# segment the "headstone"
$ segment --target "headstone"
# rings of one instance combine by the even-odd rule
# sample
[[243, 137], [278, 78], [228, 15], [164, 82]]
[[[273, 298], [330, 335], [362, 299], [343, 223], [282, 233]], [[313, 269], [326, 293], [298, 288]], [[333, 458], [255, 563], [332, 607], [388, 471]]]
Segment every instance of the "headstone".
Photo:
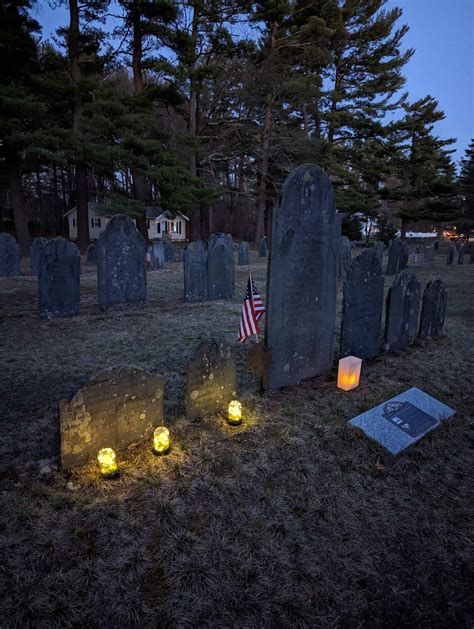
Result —
[[439, 426], [443, 420], [449, 419], [455, 414], [455, 410], [440, 402], [417, 388], [412, 388], [352, 419], [347, 424], [351, 427], [361, 429], [367, 436], [381, 445], [392, 454], [397, 455], [405, 449], [418, 441], [429, 432]]
[[374, 243], [374, 251], [379, 261], [380, 265], [383, 271], [383, 263], [384, 247], [384, 243], [380, 241], [378, 241]]
[[20, 275], [20, 251], [19, 246], [14, 237], [6, 233], [0, 233], [0, 277], [11, 277]]
[[447, 265], [453, 265], [454, 260], [454, 256], [456, 249], [453, 245], [451, 245], [448, 251], [447, 261]]
[[236, 397], [236, 364], [234, 352], [230, 345], [225, 341], [212, 339], [201, 343], [187, 367], [187, 382], [186, 415], [188, 419], [206, 417], [212, 414], [226, 410], [229, 402]]
[[86, 265], [91, 265], [96, 266], [97, 264], [97, 248], [95, 244], [91, 243], [88, 247], [86, 251]]
[[435, 251], [439, 250], [439, 242], [437, 239], [435, 242], [434, 240], [433, 246]]
[[336, 211], [334, 223], [333, 236], [333, 246], [336, 258], [336, 277], [340, 279], [341, 277], [341, 239], [342, 219], [342, 215]]
[[240, 245], [238, 249], [238, 265], [241, 266], [245, 266], [249, 265], [250, 261], [249, 249], [249, 245], [247, 242], [243, 241]]
[[80, 304], [80, 255], [77, 246], [73, 243], [60, 237], [56, 237], [49, 241], [41, 252], [38, 268], [39, 310], [41, 318], [49, 318], [73, 316], [79, 314]]
[[341, 236], [340, 241], [340, 279], [343, 279], [345, 281], [348, 272], [351, 265], [351, 245], [349, 239], [345, 236]]
[[384, 279], [378, 258], [373, 250], [365, 250], [353, 260], [343, 290], [343, 307], [340, 352], [340, 357], [351, 355], [361, 358], [370, 358], [376, 356], [379, 352], [384, 293]]
[[434, 265], [434, 246], [432, 245], [426, 245], [428, 246], [424, 246], [424, 266], [429, 267], [433, 267]]
[[172, 242], [169, 238], [164, 238], [163, 240], [164, 252], [164, 259], [165, 263], [168, 262], [175, 262], [176, 260], [176, 251], [174, 246]]
[[99, 305], [102, 310], [114, 305], [122, 303], [140, 304], [146, 301], [147, 292], [145, 258], [146, 245], [144, 240], [129, 217], [124, 215], [115, 215], [111, 219], [97, 241], [98, 279]]
[[208, 288], [208, 299], [212, 300], [233, 298], [235, 291], [235, 272], [233, 252], [233, 246], [225, 234], [214, 234], [210, 239], [208, 247], [207, 264]]
[[418, 327], [418, 319], [420, 303], [420, 285], [416, 275], [407, 269], [397, 275], [387, 295], [386, 310], [385, 335], [385, 350], [389, 352], [403, 349], [414, 341]]
[[153, 242], [151, 248], [152, 264], [154, 270], [158, 270], [164, 268], [165, 259], [164, 252], [164, 248], [163, 241], [159, 240]]
[[387, 276], [395, 275], [399, 273], [404, 269], [405, 269], [408, 263], [408, 249], [406, 243], [398, 239], [390, 241], [388, 256], [388, 260], [386, 272]]
[[33, 240], [30, 249], [30, 254], [31, 274], [37, 277], [39, 266], [39, 261], [41, 253], [48, 241], [47, 239], [42, 237], [38, 237]]
[[265, 337], [266, 346], [272, 351], [272, 358], [264, 384], [265, 388], [272, 389], [293, 384], [331, 369], [333, 362], [333, 351], [336, 303], [337, 263], [337, 252], [334, 244], [335, 218], [334, 192], [328, 175], [318, 166], [307, 164], [294, 169], [284, 184], [280, 206], [273, 211], [272, 242], [270, 254], [267, 289], [268, 302]]
[[443, 282], [439, 279], [434, 279], [428, 283], [424, 291], [423, 296], [420, 323], [420, 329], [419, 336], [422, 338], [432, 337], [437, 339], [441, 334], [445, 319], [447, 302], [447, 292]]
[[458, 251], [458, 262], [457, 260], [458, 265], [462, 265], [464, 262], [464, 244], [462, 244]]
[[[258, 249], [258, 256], [261, 257], [266, 257], [267, 253], [266, 244], [266, 238], [264, 237], [260, 239]], [[276, 211], [278, 212], [278, 208]]]
[[206, 264], [206, 250], [203, 242], [199, 240], [190, 243], [186, 248], [184, 256], [184, 285], [185, 301], [192, 303], [202, 302], [208, 299], [207, 271]]
[[155, 427], [163, 424], [163, 400], [164, 382], [162, 377], [154, 375], [141, 369], [128, 367], [117, 367], [100, 373], [75, 394], [71, 401], [63, 400], [59, 405], [61, 452], [62, 468], [67, 469], [96, 458], [99, 450], [106, 446], [118, 451], [122, 450], [132, 443], [149, 439]]
[[474, 262], [474, 246], [471, 242], [470, 249], [470, 264], [473, 264]]

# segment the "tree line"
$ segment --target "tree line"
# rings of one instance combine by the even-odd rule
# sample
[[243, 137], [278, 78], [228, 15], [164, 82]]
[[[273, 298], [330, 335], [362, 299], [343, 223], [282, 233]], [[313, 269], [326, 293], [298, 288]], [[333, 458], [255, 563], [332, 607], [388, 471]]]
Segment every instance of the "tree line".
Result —
[[[427, 219], [434, 223], [461, 219], [469, 226], [472, 222], [472, 145], [458, 178], [452, 158], [454, 139], [441, 139], [434, 134], [434, 124], [445, 117], [435, 98], [429, 95], [413, 102], [405, 89], [404, 67], [415, 51], [401, 49], [407, 29], [400, 8], [387, 8], [384, 0], [113, 0], [55, 0], [68, 8], [69, 20], [50, 42], [42, 40], [40, 26], [33, 16], [34, 0], [4, 0], [0, 5], [0, 194], [5, 206], [7, 195], [13, 212], [14, 229], [23, 253], [28, 252], [32, 230], [62, 233], [64, 212], [77, 206], [78, 246], [83, 252], [89, 243], [88, 202], [95, 200], [105, 213], [126, 213], [136, 219], [138, 228], [147, 236], [145, 208], [151, 205], [173, 213], [181, 210], [190, 217], [190, 239], [205, 238], [226, 215], [228, 229], [257, 242], [263, 234], [287, 173], [298, 164], [314, 161], [328, 172], [336, 187], [337, 208], [346, 214], [343, 229], [357, 233], [362, 219], [367, 236], [375, 220], [383, 233], [392, 229], [385, 210], [389, 205], [402, 220], [402, 236], [409, 221]], [[38, 219], [36, 227], [26, 220], [35, 207]]]

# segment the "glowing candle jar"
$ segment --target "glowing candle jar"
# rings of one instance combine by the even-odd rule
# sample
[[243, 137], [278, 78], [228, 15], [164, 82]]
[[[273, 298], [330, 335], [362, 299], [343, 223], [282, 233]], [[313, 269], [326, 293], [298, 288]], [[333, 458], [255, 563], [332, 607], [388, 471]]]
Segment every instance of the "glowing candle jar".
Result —
[[233, 425], [239, 425], [242, 421], [242, 404], [236, 400], [232, 400], [228, 406], [228, 422]]
[[99, 451], [97, 459], [99, 463], [101, 476], [104, 478], [112, 478], [116, 477], [119, 473], [118, 466], [116, 460], [116, 455], [113, 449], [109, 448], [104, 448]]
[[362, 360], [360, 358], [353, 356], [347, 356], [339, 361], [337, 387], [345, 391], [348, 391], [355, 388], [359, 385], [360, 376]]
[[157, 455], [161, 455], [167, 453], [170, 447], [170, 434], [168, 428], [161, 426], [155, 429], [153, 437], [153, 452]]

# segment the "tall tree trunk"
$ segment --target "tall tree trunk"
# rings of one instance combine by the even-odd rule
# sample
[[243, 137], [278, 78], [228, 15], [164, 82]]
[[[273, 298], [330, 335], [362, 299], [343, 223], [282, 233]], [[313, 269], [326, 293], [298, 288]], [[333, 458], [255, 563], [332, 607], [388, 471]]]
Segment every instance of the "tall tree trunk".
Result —
[[[193, 176], [198, 176], [197, 152], [194, 144], [197, 138], [198, 126], [198, 89], [193, 77], [191, 75], [188, 114], [188, 132], [192, 146], [191, 147], [189, 159], [189, 167], [190, 171]], [[200, 206], [192, 209], [189, 213], [190, 222], [189, 226], [190, 240], [200, 240], [203, 236], [203, 226]], [[193, 11], [191, 37], [194, 56], [196, 53], [198, 38], [198, 32], [200, 16], [200, 7], [198, 2], [193, 2]], [[192, 74], [195, 64], [195, 59], [190, 69]]]
[[401, 227], [401, 240], [406, 240], [406, 234], [409, 221], [408, 219], [402, 218]]
[[[79, 43], [80, 35], [78, 0], [69, 0], [70, 21], [68, 37], [68, 49], [71, 77], [75, 88], [75, 92], [73, 108], [73, 128], [75, 132], [78, 132], [82, 115], [83, 106], [81, 92], [80, 93], [81, 72], [79, 61]], [[88, 198], [87, 183], [87, 167], [85, 162], [77, 158], [75, 175], [76, 189], [77, 223], [77, 244], [81, 253], [85, 253], [90, 241], [89, 236]]]
[[16, 235], [22, 256], [29, 255], [30, 249], [30, 237], [28, 229], [27, 217], [25, 207], [24, 196], [22, 187], [20, 163], [13, 158], [8, 160], [8, 174], [10, 193], [11, 204], [13, 209], [13, 213]]
[[333, 91], [331, 101], [331, 106], [330, 110], [332, 115], [330, 120], [328, 132], [328, 141], [331, 145], [333, 142], [336, 129], [335, 115], [337, 110], [337, 104], [340, 99], [340, 91], [342, 83], [342, 71], [341, 67], [342, 55], [342, 51], [336, 56], [335, 71], [335, 79]]

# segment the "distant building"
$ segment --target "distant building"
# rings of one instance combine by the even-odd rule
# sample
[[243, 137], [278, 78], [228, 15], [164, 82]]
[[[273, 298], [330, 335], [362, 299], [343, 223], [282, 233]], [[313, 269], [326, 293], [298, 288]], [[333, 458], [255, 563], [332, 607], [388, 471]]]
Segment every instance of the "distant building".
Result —
[[[174, 216], [158, 207], [150, 207], [146, 209], [146, 216], [148, 232], [148, 236], [150, 240], [162, 239], [163, 235], [167, 235], [172, 241], [186, 241], [188, 238], [188, 228], [189, 218], [180, 212]], [[98, 204], [94, 203], [88, 203], [88, 210], [89, 237], [91, 241], [95, 241], [103, 231], [112, 216], [97, 211]], [[69, 233], [70, 240], [77, 240], [77, 209], [75, 206], [63, 216], [68, 219]]]

